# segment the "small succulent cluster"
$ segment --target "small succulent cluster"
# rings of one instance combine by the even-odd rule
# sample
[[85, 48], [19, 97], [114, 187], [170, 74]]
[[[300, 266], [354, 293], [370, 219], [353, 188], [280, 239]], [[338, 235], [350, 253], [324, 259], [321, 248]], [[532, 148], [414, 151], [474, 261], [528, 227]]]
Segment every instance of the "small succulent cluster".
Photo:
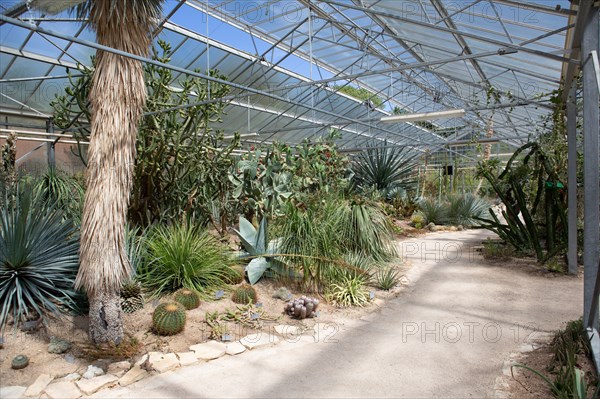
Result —
[[174, 300], [184, 306], [188, 310], [194, 309], [200, 307], [200, 298], [197, 292], [186, 288], [183, 288], [175, 292], [174, 296]]
[[234, 289], [232, 296], [232, 301], [239, 304], [247, 304], [251, 303], [256, 304], [257, 302], [257, 294], [255, 288], [248, 284], [242, 284]]
[[303, 296], [290, 301], [285, 305], [284, 310], [287, 314], [298, 319], [311, 318], [316, 316], [316, 311], [318, 307], [319, 303], [319, 299]]
[[157, 306], [152, 316], [153, 326], [155, 332], [160, 335], [173, 335], [183, 331], [186, 321], [186, 311], [183, 305], [177, 302], [166, 302]]
[[121, 304], [122, 310], [126, 313], [132, 313], [143, 308], [144, 304], [144, 300], [140, 283], [134, 280], [130, 280], [123, 284], [121, 288], [120, 294], [121, 298]]

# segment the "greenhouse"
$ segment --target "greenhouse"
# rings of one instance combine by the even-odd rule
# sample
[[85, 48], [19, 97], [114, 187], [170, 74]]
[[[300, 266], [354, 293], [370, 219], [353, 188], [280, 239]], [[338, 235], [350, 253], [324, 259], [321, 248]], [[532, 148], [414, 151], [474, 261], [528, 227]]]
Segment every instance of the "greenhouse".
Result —
[[0, 397], [235, 397], [598, 397], [600, 393], [600, 273], [600, 4], [594, 0], [83, 0], [1, 0], [0, 5]]

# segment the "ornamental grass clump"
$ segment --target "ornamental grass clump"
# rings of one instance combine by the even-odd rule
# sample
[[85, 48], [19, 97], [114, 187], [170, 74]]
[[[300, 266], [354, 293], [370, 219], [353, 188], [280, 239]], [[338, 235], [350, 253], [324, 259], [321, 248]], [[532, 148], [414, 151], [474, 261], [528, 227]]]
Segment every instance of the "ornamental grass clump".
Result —
[[183, 288], [197, 291], [201, 297], [208, 298], [216, 291], [225, 288], [227, 284], [236, 273], [231, 267], [234, 263], [227, 248], [205, 230], [190, 224], [182, 223], [169, 226], [159, 225], [151, 231], [146, 239], [147, 255], [147, 260], [138, 270], [138, 279], [144, 287], [153, 292], [155, 297], [171, 293]]

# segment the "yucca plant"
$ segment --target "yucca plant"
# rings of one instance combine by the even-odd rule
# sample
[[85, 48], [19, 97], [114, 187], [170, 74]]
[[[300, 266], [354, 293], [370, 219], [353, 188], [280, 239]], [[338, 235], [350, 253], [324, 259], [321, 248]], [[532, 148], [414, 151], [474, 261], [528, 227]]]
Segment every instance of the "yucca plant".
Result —
[[393, 267], [388, 267], [380, 269], [375, 275], [376, 283], [378, 288], [388, 291], [397, 285], [399, 281], [400, 275], [399, 271]]
[[370, 301], [370, 295], [361, 276], [347, 274], [340, 279], [339, 281], [331, 283], [328, 288], [326, 296], [329, 301], [340, 307], [363, 306]]
[[198, 292], [205, 299], [211, 296], [214, 291], [225, 287], [235, 273], [231, 267], [234, 263], [228, 252], [229, 250], [214, 237], [201, 228], [187, 223], [182, 223], [169, 226], [159, 225], [150, 232], [146, 240], [147, 244], [147, 260], [138, 270], [138, 279], [144, 287], [154, 292], [154, 296], [159, 296], [176, 291], [181, 288], [187, 288]]
[[416, 184], [415, 174], [417, 157], [416, 159], [416, 154], [409, 152], [408, 147], [383, 147], [371, 146], [356, 156], [352, 168], [354, 175], [353, 180], [357, 187], [362, 190], [367, 190], [373, 187], [386, 197], [398, 191], [398, 188], [408, 189]]
[[433, 199], [424, 199], [419, 202], [419, 209], [424, 218], [426, 223], [433, 223], [437, 225], [443, 225], [449, 221], [447, 208], [447, 204]]
[[449, 197], [449, 205], [447, 213], [448, 219], [453, 224], [466, 226], [466, 227], [478, 225], [479, 224], [478, 220], [486, 216], [490, 205], [486, 200], [472, 194], [467, 194], [460, 196], [453, 196]]
[[78, 267], [78, 233], [73, 224], [56, 205], [50, 205], [32, 193], [30, 186], [21, 189], [14, 206], [5, 206], [0, 213], [0, 329], [4, 329], [11, 315], [16, 327], [24, 316], [34, 313], [43, 316], [50, 314], [58, 315], [75, 308], [74, 298], [76, 293], [73, 287]]

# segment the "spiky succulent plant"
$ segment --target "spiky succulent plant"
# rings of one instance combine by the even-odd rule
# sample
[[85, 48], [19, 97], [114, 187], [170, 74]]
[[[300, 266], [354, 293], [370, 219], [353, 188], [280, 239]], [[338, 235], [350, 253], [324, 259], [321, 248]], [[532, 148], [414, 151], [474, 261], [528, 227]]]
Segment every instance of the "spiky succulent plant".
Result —
[[144, 304], [144, 300], [140, 283], [134, 280], [129, 280], [125, 282], [121, 288], [120, 294], [121, 298], [121, 304], [122, 310], [126, 313], [132, 313], [143, 308]]

